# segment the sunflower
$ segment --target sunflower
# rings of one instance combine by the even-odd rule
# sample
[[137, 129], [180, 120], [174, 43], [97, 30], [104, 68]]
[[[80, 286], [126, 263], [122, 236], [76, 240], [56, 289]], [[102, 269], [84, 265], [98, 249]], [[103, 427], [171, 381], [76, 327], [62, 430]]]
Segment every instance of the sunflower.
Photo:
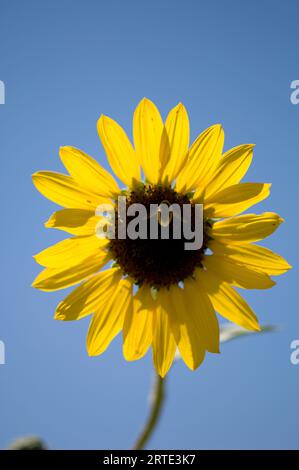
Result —
[[[98, 132], [112, 170], [125, 187], [120, 188], [116, 180], [92, 158], [80, 150], [68, 146], [60, 148], [60, 157], [69, 174], [41, 171], [33, 175], [34, 186], [46, 197], [63, 208], [52, 215], [44, 226], [66, 231], [72, 236], [44, 250], [35, 256], [35, 260], [45, 268], [35, 279], [33, 286], [44, 291], [53, 291], [79, 284], [57, 307], [55, 318], [64, 321], [77, 320], [92, 314], [87, 337], [87, 351], [91, 357], [104, 352], [112, 340], [122, 331], [124, 358], [129, 361], [141, 359], [152, 345], [153, 361], [158, 374], [163, 378], [171, 367], [177, 348], [187, 366], [193, 370], [201, 364], [206, 352], [219, 353], [219, 326], [216, 312], [240, 326], [253, 331], [261, 330], [256, 315], [235, 288], [248, 289], [268, 289], [276, 283], [269, 276], [283, 274], [291, 267], [283, 258], [264, 247], [252, 244], [272, 234], [283, 220], [274, 212], [266, 212], [258, 215], [254, 213], [239, 215], [269, 195], [271, 184], [257, 183], [240, 183], [252, 162], [253, 144], [241, 145], [223, 153], [224, 133], [220, 124], [207, 128], [189, 147], [189, 121], [185, 107], [180, 103], [170, 111], [164, 124], [157, 107], [149, 99], [143, 99], [136, 108], [133, 120], [134, 148], [124, 131], [114, 120], [102, 114], [98, 122]], [[142, 240], [98, 238], [95, 228], [103, 216], [95, 211], [101, 203], [114, 203], [120, 194], [126, 195], [127, 205], [140, 202], [146, 206], [166, 201], [170, 204], [203, 204], [203, 244], [199, 250], [184, 250], [184, 240]]]

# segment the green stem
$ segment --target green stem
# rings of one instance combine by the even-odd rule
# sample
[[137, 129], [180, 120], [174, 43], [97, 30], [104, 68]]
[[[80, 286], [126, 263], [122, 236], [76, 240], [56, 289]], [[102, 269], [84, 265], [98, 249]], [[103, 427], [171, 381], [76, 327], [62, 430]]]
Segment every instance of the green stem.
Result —
[[156, 374], [151, 395], [151, 406], [149, 416], [134, 445], [132, 450], [139, 450], [143, 449], [150, 438], [157, 424], [160, 417], [161, 412], [165, 397], [165, 379], [163, 379], [158, 375]]

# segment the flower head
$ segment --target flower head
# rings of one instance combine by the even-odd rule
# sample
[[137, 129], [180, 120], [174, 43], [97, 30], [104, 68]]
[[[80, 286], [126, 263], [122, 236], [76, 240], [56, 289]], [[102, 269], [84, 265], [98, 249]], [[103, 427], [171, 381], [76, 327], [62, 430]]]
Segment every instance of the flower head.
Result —
[[[224, 134], [221, 125], [210, 126], [189, 147], [189, 120], [184, 106], [180, 104], [170, 111], [164, 124], [155, 104], [144, 98], [135, 110], [133, 122], [134, 147], [121, 127], [114, 120], [102, 115], [98, 122], [98, 131], [112, 170], [126, 188], [120, 188], [114, 177], [84, 152], [72, 147], [61, 147], [60, 157], [70, 175], [44, 171], [33, 174], [33, 181], [37, 189], [46, 197], [64, 208], [52, 215], [45, 225], [68, 232], [72, 236], [44, 250], [34, 257], [45, 268], [35, 279], [33, 286], [44, 291], [58, 290], [80, 283], [57, 307], [55, 318], [61, 320], [76, 320], [92, 314], [87, 340], [87, 351], [92, 356], [101, 354], [121, 330], [123, 335], [123, 352], [127, 360], [140, 359], [152, 345], [154, 365], [162, 378], [170, 368], [177, 348], [188, 367], [194, 370], [201, 364], [207, 351], [213, 353], [219, 353], [219, 325], [215, 312], [246, 329], [256, 331], [260, 329], [257, 318], [235, 287], [246, 289], [268, 289], [276, 283], [269, 276], [283, 274], [291, 267], [282, 257], [263, 247], [254, 244], [273, 233], [283, 220], [276, 213], [238, 215], [269, 196], [270, 184], [258, 183], [240, 183], [252, 161], [253, 145], [241, 145], [223, 153]], [[105, 216], [96, 210], [103, 204], [112, 205], [115, 214], [119, 220], [117, 201], [120, 194], [126, 198], [126, 210], [138, 204], [146, 209], [166, 203], [170, 207], [189, 208], [191, 225], [194, 229], [196, 206], [202, 203], [202, 244], [195, 249], [186, 250], [187, 235], [176, 237], [172, 228], [168, 239], [163, 238], [160, 231], [155, 239], [143, 237], [121, 237], [117, 231], [114, 237], [98, 237], [97, 226], [106, 222]], [[127, 229], [133, 217], [128, 217], [124, 224]], [[145, 220], [148, 229], [152, 217]]]

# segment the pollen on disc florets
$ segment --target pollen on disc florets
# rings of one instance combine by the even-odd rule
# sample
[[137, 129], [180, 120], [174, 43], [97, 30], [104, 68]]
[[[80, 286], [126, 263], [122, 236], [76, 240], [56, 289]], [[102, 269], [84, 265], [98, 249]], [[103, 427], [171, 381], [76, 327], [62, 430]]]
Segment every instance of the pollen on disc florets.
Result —
[[[139, 287], [144, 284], [157, 288], [162, 287], [168, 287], [173, 284], [178, 284], [188, 277], [192, 276], [196, 267], [202, 266], [202, 260], [208, 243], [209, 221], [204, 220], [203, 227], [203, 243], [200, 249], [196, 250], [185, 250], [185, 242], [191, 242], [183, 237], [183, 233], [180, 239], [173, 239], [173, 229], [170, 222], [170, 234], [169, 239], [162, 239], [159, 232], [158, 239], [140, 239], [133, 240], [127, 237], [123, 239], [118, 238], [117, 224], [118, 212], [116, 208], [115, 217], [115, 238], [110, 240], [109, 249], [115, 261], [120, 267], [125, 275], [129, 275]], [[193, 215], [194, 204], [188, 195], [179, 193], [169, 186], [147, 184], [143, 184], [126, 193], [126, 208], [135, 203], [141, 204], [146, 208], [148, 213], [150, 213], [151, 204], [155, 204], [159, 205], [163, 202], [167, 202], [169, 206], [173, 204], [178, 204], [182, 210], [184, 204], [191, 204], [191, 213]], [[134, 217], [127, 217], [127, 225]], [[148, 219], [148, 233], [149, 231], [149, 217]], [[192, 224], [194, 218], [192, 215]]]

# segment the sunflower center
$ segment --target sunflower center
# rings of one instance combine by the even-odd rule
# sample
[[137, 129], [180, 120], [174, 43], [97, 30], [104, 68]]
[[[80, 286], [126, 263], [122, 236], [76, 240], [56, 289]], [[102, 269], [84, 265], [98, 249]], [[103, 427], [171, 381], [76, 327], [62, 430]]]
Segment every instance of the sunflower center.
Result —
[[[156, 217], [158, 230], [156, 238], [152, 237], [132, 239], [128, 236], [123, 239], [118, 236], [118, 223], [115, 224], [115, 238], [110, 240], [109, 248], [115, 261], [122, 269], [124, 273], [131, 276], [137, 285], [147, 284], [156, 288], [169, 286], [173, 284], [177, 284], [193, 274], [196, 267], [202, 266], [203, 253], [207, 250], [209, 222], [204, 220], [201, 229], [203, 233], [203, 242], [199, 249], [186, 250], [186, 242], [190, 244], [190, 237], [186, 238], [183, 229], [179, 239], [175, 233], [175, 212], [172, 217], [171, 206], [175, 205], [183, 212], [184, 206], [189, 205], [191, 231], [195, 229], [195, 206], [187, 195], [178, 193], [174, 189], [160, 185], [145, 184], [127, 193], [125, 202], [127, 211], [134, 204], [141, 204], [146, 210], [147, 216], [145, 222], [147, 233], [151, 231], [152, 207], [158, 207], [154, 217]], [[169, 217], [167, 221], [159, 211], [159, 208], [163, 203], [170, 207]], [[169, 225], [167, 240], [162, 233], [164, 225]], [[127, 215], [125, 223], [127, 228], [134, 217]], [[119, 216], [119, 210], [116, 210], [115, 217], [116, 223]]]

